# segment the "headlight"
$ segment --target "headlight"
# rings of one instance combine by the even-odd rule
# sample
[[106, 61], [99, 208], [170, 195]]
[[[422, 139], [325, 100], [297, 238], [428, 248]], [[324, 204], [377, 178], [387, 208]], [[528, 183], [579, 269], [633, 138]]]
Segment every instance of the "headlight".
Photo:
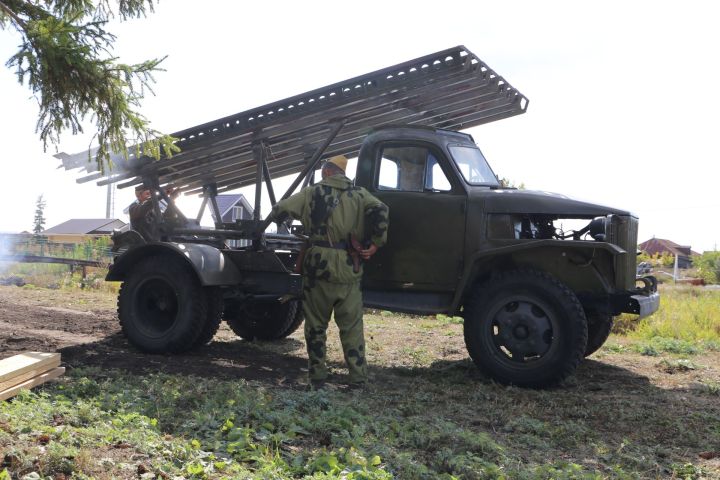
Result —
[[596, 217], [590, 222], [589, 226], [589, 233], [592, 238], [597, 241], [605, 241], [606, 237], [606, 226], [609, 221], [609, 217]]

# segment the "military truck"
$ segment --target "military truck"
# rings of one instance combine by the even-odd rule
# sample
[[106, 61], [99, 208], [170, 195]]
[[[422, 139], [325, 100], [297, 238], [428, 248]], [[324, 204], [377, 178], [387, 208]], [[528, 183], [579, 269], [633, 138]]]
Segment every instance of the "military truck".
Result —
[[[117, 158], [111, 172], [95, 172], [86, 152], [74, 156], [59, 154], [68, 169], [83, 165], [90, 173], [78, 181], [96, 180], [100, 186], [115, 183], [121, 188], [143, 185], [152, 192], [155, 234], [145, 239], [131, 231], [114, 237], [118, 254], [106, 280], [122, 282], [118, 303], [119, 321], [130, 343], [144, 352], [182, 352], [209, 342], [223, 319], [243, 339], [279, 340], [291, 334], [302, 322], [302, 276], [292, 272], [304, 241], [297, 225], [276, 224], [273, 232], [267, 232], [272, 220], [261, 216], [263, 186], [272, 205], [277, 201], [273, 178], [297, 175], [282, 198], [314, 182], [321, 159], [340, 154], [357, 159], [356, 181], [390, 206], [388, 244], [364, 267], [363, 296], [366, 307], [423, 315], [440, 313], [463, 317], [466, 349], [478, 367], [496, 381], [526, 387], [543, 387], [557, 384], [574, 372], [581, 360], [598, 349], [607, 339], [615, 316], [628, 312], [642, 317], [652, 314], [660, 304], [654, 277], [636, 277], [638, 217], [627, 211], [573, 200], [560, 195], [503, 187], [471, 136], [459, 130], [524, 113], [529, 100], [462, 45], [175, 133], [181, 153], [156, 161], [145, 157]], [[254, 218], [223, 224], [216, 195], [255, 184]], [[196, 217], [185, 217], [165, 190], [169, 184], [181, 188], [186, 195], [201, 195], [203, 202]], [[214, 212], [214, 229], [199, 225], [206, 207]], [[232, 246], [237, 239], [246, 239], [246, 246]]]

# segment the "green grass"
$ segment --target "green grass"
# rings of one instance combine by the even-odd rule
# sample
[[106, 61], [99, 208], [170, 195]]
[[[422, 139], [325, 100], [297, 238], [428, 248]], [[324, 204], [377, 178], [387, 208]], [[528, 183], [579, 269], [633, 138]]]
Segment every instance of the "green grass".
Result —
[[6, 278], [15, 276], [22, 278], [26, 285], [22, 288], [43, 288], [71, 290], [76, 289], [88, 289], [116, 293], [120, 287], [114, 282], [105, 282], [104, 279], [107, 274], [107, 269], [90, 267], [87, 270], [87, 276], [83, 279], [79, 268], [71, 273], [68, 265], [37, 263], [15, 263], [6, 265], [1, 271], [0, 278]]
[[640, 321], [637, 329], [630, 333], [631, 338], [650, 340], [657, 337], [668, 338], [693, 342], [705, 342], [720, 345], [720, 290], [711, 290], [689, 287], [662, 288], [661, 309], [652, 316]]
[[[4, 452], [6, 469], [15, 479], [33, 471], [45, 478], [61, 474], [75, 478], [136, 478], [141, 471], [148, 478], [210, 478], [479, 479], [564, 479], [645, 478], [640, 472], [689, 472], [700, 468], [683, 460], [683, 452], [703, 447], [712, 436], [718, 419], [713, 413], [698, 411], [688, 418], [676, 418], [677, 408], [655, 408], [672, 400], [660, 397], [639, 401], [606, 395], [604, 401], [588, 403], [582, 391], [534, 391], [480, 383], [466, 376], [420, 368], [415, 375], [369, 391], [347, 392], [336, 390], [313, 391], [274, 387], [262, 383], [160, 374], [133, 376], [119, 371], [74, 370], [59, 382], [0, 404], [0, 451]], [[663, 447], [658, 446], [656, 429], [674, 440]], [[718, 387], [710, 384], [698, 395], [713, 399]]]
[[[625, 334], [633, 343], [632, 349], [644, 355], [656, 356], [662, 353], [668, 353], [680, 355], [693, 355], [707, 351], [720, 351], [720, 290], [712, 290], [694, 287], [662, 287], [661, 292], [661, 307], [654, 315], [636, 322], [631, 315], [623, 315], [616, 322], [615, 332]], [[614, 342], [610, 342], [605, 351], [612, 350]]]

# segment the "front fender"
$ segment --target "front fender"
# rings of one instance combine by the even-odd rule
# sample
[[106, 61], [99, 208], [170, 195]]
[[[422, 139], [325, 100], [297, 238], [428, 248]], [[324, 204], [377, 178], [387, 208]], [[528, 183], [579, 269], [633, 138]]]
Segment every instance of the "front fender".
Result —
[[242, 278], [237, 268], [225, 255], [222, 251], [212, 246], [203, 244], [189, 243], [161, 242], [163, 243], [151, 243], [131, 248], [117, 258], [109, 270], [106, 281], [124, 281], [127, 275], [137, 263], [150, 256], [165, 256], [187, 263], [196, 273], [203, 286], [217, 286], [238, 284]]
[[[480, 265], [489, 260], [496, 258], [513, 258], [517, 256], [537, 255], [538, 258], [542, 258], [544, 252], [555, 251], [560, 251], [563, 256], [562, 251], [580, 251], [592, 253], [592, 250], [602, 250], [612, 257], [627, 254], [624, 250], [612, 244], [603, 242], [574, 241], [568, 240], [531, 240], [533, 241], [515, 242], [504, 245], [498, 245], [481, 250], [472, 255], [466, 265], [454, 298], [452, 307], [454, 311], [458, 309], [474, 280], [479, 274]], [[610, 286], [606, 286], [605, 290], [611, 290]], [[599, 277], [597, 281], [603, 281]], [[548, 272], [555, 274], [557, 272]]]

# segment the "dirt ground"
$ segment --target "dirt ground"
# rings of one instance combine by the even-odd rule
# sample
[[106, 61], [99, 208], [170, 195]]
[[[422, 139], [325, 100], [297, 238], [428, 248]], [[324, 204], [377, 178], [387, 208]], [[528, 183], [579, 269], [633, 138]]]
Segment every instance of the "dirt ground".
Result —
[[[575, 374], [560, 387], [546, 391], [532, 391], [496, 386], [479, 372], [468, 358], [462, 336], [462, 324], [446, 317], [422, 318], [379, 314], [365, 315], [368, 360], [376, 394], [389, 398], [399, 398], [416, 389], [430, 390], [435, 383], [443, 393], [432, 393], [455, 407], [447, 412], [448, 418], [499, 433], [510, 417], [524, 418], [521, 414], [526, 407], [538, 417], [561, 417], [590, 428], [606, 441], [623, 445], [627, 438], [637, 442], [641, 452], [664, 448], [657, 456], [659, 463], [698, 463], [709, 476], [702, 478], [720, 478], [720, 404], [717, 391], [720, 386], [720, 352], [710, 351], [683, 359], [667, 354], [656, 356], [642, 355], [625, 346], [627, 338], [612, 336], [606, 347], [582, 363]], [[118, 369], [129, 373], [160, 372], [198, 376], [204, 378], [256, 380], [270, 386], [295, 389], [305, 387], [306, 355], [301, 329], [280, 342], [249, 342], [239, 339], [223, 324], [211, 344], [184, 355], [147, 355], [134, 350], [121, 334], [115, 310], [115, 295], [108, 293], [41, 289], [0, 286], [0, 359], [25, 351], [61, 352], [63, 365], [68, 368], [93, 367]], [[342, 355], [336, 328], [332, 326], [329, 332], [328, 354], [331, 371], [340, 377], [344, 375]], [[474, 410], [479, 396], [498, 402], [515, 402], [504, 407]], [[653, 470], [642, 478], [656, 478], [665, 474]], [[577, 454], [576, 462], [590, 454], [580, 448]], [[704, 430], [703, 438], [694, 438], [692, 431]]]
[[[121, 333], [116, 313], [116, 297], [112, 293], [20, 288], [11, 286], [0, 286], [0, 359], [25, 351], [61, 352], [63, 365], [70, 368], [87, 367], [115, 368], [134, 373], [149, 371], [191, 374], [207, 377], [264, 380], [276, 384], [302, 384], [306, 375], [306, 357], [301, 328], [290, 337], [280, 342], [248, 342], [236, 337], [224, 323], [211, 343], [195, 351], [180, 355], [150, 355], [141, 353], [129, 345]], [[391, 315], [366, 315], [366, 334], [368, 346], [368, 359], [375, 377], [386, 378], [390, 381], [400, 373], [404, 376], [409, 372], [423, 373], [426, 369], [434, 373], [448, 369], [466, 371], [466, 375], [487, 382], [469, 361], [462, 337], [462, 326], [456, 323]], [[612, 351], [602, 349], [581, 365], [575, 378], [569, 382], [591, 390], [628, 388], [649, 382], [656, 387], [677, 390], [692, 389], [703, 382], [720, 382], [720, 353], [712, 352], [693, 357], [692, 362], [703, 366], [698, 369], [669, 369], [659, 358], [623, 352], [617, 348]], [[331, 368], [341, 370], [343, 365], [342, 354], [336, 328], [332, 325], [328, 337], [328, 356]], [[613, 337], [609, 343], [617, 346], [624, 341], [622, 337]]]
[[150, 370], [206, 376], [244, 378], [282, 382], [304, 376], [305, 360], [301, 357], [303, 345], [298, 339], [288, 339], [269, 352], [250, 342], [241, 341], [224, 323], [212, 343], [189, 354], [171, 356], [142, 354], [129, 345], [121, 333], [116, 313], [115, 296], [110, 293], [20, 288], [12, 286], [0, 286], [0, 359], [26, 351], [60, 352], [63, 365], [70, 368], [95, 366], [105, 368], [113, 368], [139, 373]]
[[[240, 339], [223, 323], [211, 344], [184, 355], [154, 355], [142, 354], [130, 346], [121, 333], [116, 313], [116, 297], [112, 293], [20, 288], [12, 286], [0, 286], [0, 359], [25, 351], [61, 352], [63, 364], [71, 368], [90, 366], [121, 369], [139, 373], [147, 370], [260, 380], [265, 379], [277, 382], [296, 381], [306, 376], [304, 343], [301, 330], [281, 342], [248, 342]], [[398, 316], [366, 315], [366, 332], [370, 364], [379, 367], [412, 369], [430, 365], [437, 371], [468, 358], [461, 334], [462, 326], [455, 324], [439, 324], [433, 319], [413, 318]], [[590, 358], [598, 360], [585, 362], [579, 370], [578, 381], [593, 379], [619, 382], [638, 377], [661, 386], [676, 388], [694, 382], [693, 370], [681, 375], [664, 371], [657, 358], [600, 351]], [[710, 353], [692, 359], [704, 365], [702, 377], [720, 380], [720, 354]], [[342, 357], [336, 329], [330, 327], [328, 353], [331, 365], [342, 366]], [[611, 365], [615, 378], [604, 378]], [[615, 344], [622, 343], [622, 338], [615, 338]]]

